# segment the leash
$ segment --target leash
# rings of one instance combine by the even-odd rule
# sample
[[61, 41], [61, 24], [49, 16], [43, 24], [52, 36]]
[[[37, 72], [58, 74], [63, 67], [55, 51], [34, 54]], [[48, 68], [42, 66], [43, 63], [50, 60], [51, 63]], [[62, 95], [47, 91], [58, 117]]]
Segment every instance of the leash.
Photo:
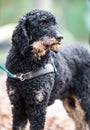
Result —
[[4, 67], [0, 66], [0, 69], [7, 73], [8, 77], [10, 77], [14, 79], [19, 79], [20, 81], [24, 81], [28, 79], [31, 79], [35, 77], [49, 73], [54, 72], [55, 68], [54, 69], [53, 65], [48, 63], [49, 64], [47, 64], [43, 67], [42, 67], [37, 71], [31, 71], [27, 73], [23, 74], [24, 73], [14, 74], [12, 73]]
[[9, 76], [13, 78], [16, 78], [16, 75], [13, 74], [4, 67], [3, 68], [0, 64], [0, 69], [7, 73], [8, 75]]

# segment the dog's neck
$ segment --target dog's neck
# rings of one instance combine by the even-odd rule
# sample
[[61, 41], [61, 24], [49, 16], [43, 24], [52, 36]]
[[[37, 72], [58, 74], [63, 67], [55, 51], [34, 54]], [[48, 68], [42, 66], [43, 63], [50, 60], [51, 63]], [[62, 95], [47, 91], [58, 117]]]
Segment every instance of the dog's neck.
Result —
[[39, 59], [35, 58], [33, 54], [28, 51], [26, 51], [28, 52], [24, 54], [26, 55], [21, 56], [21, 63], [23, 60], [24, 64], [23, 62], [23, 67], [26, 66], [28, 66], [29, 71], [37, 71], [40, 67], [44, 67], [48, 62], [49, 64], [50, 54], [48, 51], [43, 57], [42, 57]]

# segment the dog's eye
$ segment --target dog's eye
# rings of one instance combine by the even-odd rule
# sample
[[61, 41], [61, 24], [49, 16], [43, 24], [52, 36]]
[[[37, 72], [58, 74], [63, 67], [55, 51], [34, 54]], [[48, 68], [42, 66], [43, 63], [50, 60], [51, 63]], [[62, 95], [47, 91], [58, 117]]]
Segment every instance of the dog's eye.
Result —
[[41, 22], [40, 20], [40, 25], [43, 26], [47, 24], [47, 21], [46, 20], [42, 20]]

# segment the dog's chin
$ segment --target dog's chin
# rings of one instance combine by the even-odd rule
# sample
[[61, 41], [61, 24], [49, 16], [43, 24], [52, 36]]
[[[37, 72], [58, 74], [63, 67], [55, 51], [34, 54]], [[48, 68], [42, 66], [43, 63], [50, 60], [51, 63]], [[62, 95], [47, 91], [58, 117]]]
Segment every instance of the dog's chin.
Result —
[[59, 51], [55, 49], [50, 49], [50, 47], [47, 51], [47, 49], [35, 48], [33, 48], [32, 52], [34, 59], [38, 60], [42, 60], [40, 59], [51, 52], [49, 51], [52, 51], [56, 53]]
[[48, 50], [50, 50], [56, 53], [57, 53], [60, 47], [60, 44], [51, 44], [53, 45], [49, 46]]
[[46, 49], [45, 46], [44, 46], [42, 41], [38, 41], [34, 42], [31, 46], [32, 50], [32, 55], [33, 53], [34, 58], [40, 60], [42, 56], [43, 57], [46, 53]]

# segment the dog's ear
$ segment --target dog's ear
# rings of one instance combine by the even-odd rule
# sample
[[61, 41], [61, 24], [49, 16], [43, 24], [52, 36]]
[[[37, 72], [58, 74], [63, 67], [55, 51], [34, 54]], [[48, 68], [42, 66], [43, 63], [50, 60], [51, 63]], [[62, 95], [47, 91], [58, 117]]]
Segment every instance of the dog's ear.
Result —
[[30, 40], [27, 34], [27, 32], [25, 28], [26, 19], [24, 16], [19, 22], [19, 23], [13, 33], [12, 38], [12, 44], [19, 50], [22, 55], [24, 55], [24, 54], [27, 50], [28, 49]]

